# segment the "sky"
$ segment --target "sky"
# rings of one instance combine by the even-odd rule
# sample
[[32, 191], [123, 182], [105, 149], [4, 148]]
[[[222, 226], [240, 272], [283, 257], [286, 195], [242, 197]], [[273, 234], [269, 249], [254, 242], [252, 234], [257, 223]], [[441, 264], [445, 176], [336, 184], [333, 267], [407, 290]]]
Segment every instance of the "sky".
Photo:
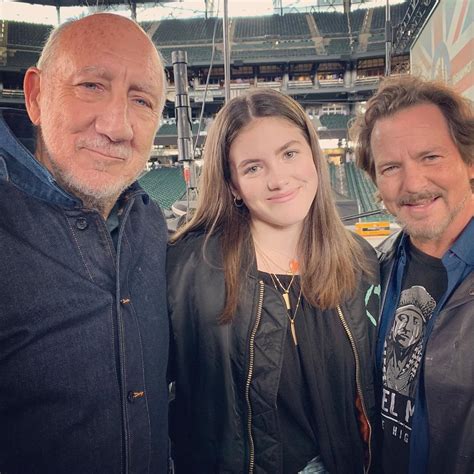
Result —
[[[204, 0], [185, 0], [177, 2], [168, 2], [159, 6], [148, 5], [137, 8], [137, 21], [157, 20], [167, 18], [185, 18], [203, 16], [204, 8]], [[57, 25], [58, 21], [55, 7], [44, 6], [12, 1], [0, 0], [0, 19]], [[269, 15], [274, 13], [272, 0], [228, 0], [229, 16], [248, 16]], [[302, 11], [317, 4], [315, 0], [283, 0], [283, 6], [291, 11]], [[80, 7], [62, 7], [61, 12], [61, 22], [78, 17], [88, 12], [88, 8]], [[386, 5], [386, 0], [365, 1], [364, 6]], [[215, 0], [215, 5], [219, 4], [218, 16], [223, 16], [223, 0]], [[125, 10], [122, 12], [116, 11], [126, 16], [130, 16], [129, 10]], [[404, 0], [390, 0], [391, 5], [402, 2]], [[353, 1], [353, 9], [358, 7]], [[95, 1], [91, 0], [89, 4], [93, 5]], [[323, 0], [318, 3], [323, 3]]]

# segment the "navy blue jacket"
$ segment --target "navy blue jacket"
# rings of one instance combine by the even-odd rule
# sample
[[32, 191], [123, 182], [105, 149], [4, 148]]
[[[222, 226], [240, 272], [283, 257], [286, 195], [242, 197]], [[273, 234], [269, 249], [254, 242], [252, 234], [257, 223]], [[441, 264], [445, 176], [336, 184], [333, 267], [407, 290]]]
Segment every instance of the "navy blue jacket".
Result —
[[50, 173], [37, 162], [32, 154], [33, 143], [31, 124], [22, 111], [3, 110], [0, 116], [0, 473], [81, 473], [166, 473], [168, 459], [166, 374], [169, 340], [165, 277], [166, 225], [161, 212], [136, 183], [119, 198], [123, 204], [116, 250], [103, 218], [98, 212], [83, 208], [81, 202], [58, 187]]

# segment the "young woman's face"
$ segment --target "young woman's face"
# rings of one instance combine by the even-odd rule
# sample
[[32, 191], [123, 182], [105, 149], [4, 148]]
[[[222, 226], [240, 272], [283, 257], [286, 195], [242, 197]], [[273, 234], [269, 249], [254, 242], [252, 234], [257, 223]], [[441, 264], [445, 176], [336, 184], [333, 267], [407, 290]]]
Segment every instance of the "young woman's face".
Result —
[[238, 135], [231, 145], [230, 151], [231, 179], [234, 196], [242, 199], [249, 211], [253, 224], [259, 223], [276, 228], [280, 227], [301, 226], [315, 198], [318, 186], [318, 177], [310, 147], [300, 129], [289, 121], [276, 117], [266, 117], [252, 120]]

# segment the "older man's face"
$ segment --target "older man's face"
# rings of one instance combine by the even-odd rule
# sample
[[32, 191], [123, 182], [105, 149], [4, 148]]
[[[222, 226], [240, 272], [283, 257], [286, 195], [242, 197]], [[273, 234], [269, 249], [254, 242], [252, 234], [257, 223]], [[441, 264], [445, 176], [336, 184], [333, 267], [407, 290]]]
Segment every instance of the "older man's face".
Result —
[[421, 249], [429, 241], [444, 242], [449, 246], [472, 217], [474, 208], [470, 180], [474, 178], [474, 166], [465, 163], [451, 137], [446, 120], [438, 107], [432, 104], [422, 104], [404, 109], [393, 115], [377, 121], [372, 134], [371, 144], [376, 170], [376, 182], [382, 198], [388, 210], [397, 218], [416, 245]]
[[107, 16], [83, 20], [66, 32], [60, 44], [60, 50], [51, 67], [39, 73], [40, 79], [38, 102], [38, 113], [35, 122], [40, 128], [44, 146], [38, 157], [65, 188], [80, 196], [90, 196], [97, 199], [116, 199], [122, 190], [135, 180], [147, 161], [161, 113], [162, 74], [160, 61], [153, 47], [132, 23]]

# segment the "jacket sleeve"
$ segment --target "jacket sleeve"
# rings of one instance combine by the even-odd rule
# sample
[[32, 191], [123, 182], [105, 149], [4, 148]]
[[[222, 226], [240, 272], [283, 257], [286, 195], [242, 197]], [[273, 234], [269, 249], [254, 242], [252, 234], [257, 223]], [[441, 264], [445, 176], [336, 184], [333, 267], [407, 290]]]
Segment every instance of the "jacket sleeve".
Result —
[[184, 324], [189, 324], [192, 320], [194, 314], [190, 311], [191, 305], [193, 279], [195, 276], [196, 261], [195, 256], [186, 239], [177, 243], [168, 245], [167, 258], [167, 280], [168, 302], [168, 311], [170, 322], [170, 348], [168, 372], [168, 381], [172, 382], [176, 380], [177, 352], [176, 334]]

